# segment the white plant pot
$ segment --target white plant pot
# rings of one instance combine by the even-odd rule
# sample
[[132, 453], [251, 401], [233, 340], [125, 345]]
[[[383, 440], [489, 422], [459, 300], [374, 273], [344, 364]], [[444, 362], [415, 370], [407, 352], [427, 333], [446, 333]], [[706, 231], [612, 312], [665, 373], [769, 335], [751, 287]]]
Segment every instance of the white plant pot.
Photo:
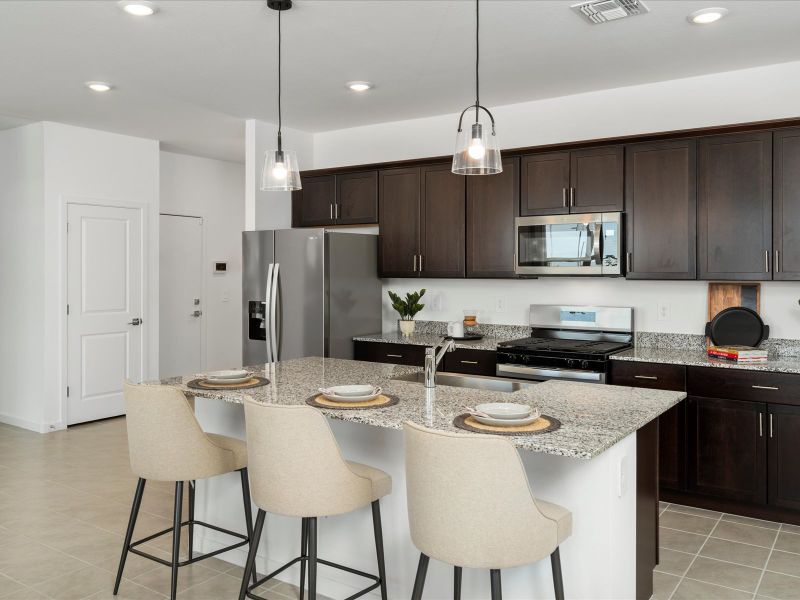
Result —
[[400, 333], [405, 337], [410, 337], [414, 333], [415, 327], [415, 321], [411, 320], [404, 320], [400, 319], [402, 320], [398, 320], [398, 324]]

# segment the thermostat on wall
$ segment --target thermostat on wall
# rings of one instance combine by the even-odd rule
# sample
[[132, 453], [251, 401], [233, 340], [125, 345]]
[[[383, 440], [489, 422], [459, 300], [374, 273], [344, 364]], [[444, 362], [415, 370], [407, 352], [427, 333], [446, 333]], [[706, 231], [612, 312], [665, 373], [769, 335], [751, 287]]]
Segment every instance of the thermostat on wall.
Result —
[[227, 261], [215, 261], [213, 264], [213, 272], [216, 274], [223, 274], [227, 272]]

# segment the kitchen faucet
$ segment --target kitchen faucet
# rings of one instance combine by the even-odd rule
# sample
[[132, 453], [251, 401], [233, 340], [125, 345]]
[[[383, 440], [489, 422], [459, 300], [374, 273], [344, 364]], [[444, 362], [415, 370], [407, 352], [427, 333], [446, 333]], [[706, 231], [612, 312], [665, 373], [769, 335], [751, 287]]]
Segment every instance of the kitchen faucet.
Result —
[[[424, 383], [426, 388], [435, 388], [435, 376], [437, 367], [443, 358], [446, 352], [454, 351], [455, 347], [455, 343], [452, 338], [444, 337], [439, 343], [431, 347], [426, 348], [425, 355]], [[436, 351], [438, 346], [441, 346], [438, 352]]]

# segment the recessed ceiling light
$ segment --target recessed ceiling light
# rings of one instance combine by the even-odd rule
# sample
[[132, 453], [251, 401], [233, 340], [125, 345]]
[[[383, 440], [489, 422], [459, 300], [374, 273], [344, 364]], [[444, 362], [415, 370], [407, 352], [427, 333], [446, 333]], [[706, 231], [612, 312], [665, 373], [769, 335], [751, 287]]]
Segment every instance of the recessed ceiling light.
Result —
[[152, 15], [157, 11], [157, 7], [151, 2], [147, 0], [122, 0], [118, 2], [119, 7], [127, 13], [134, 16], [148, 16]]
[[357, 92], [363, 92], [368, 90], [374, 87], [372, 83], [364, 81], [352, 81], [347, 83], [347, 87], [351, 90]]
[[707, 8], [695, 11], [688, 15], [687, 19], [690, 23], [702, 25], [716, 22], [728, 14], [728, 9], [720, 7], [713, 7], [711, 8]]
[[97, 81], [89, 81], [84, 84], [91, 90], [97, 92], [106, 92], [112, 89], [113, 86], [109, 83]]

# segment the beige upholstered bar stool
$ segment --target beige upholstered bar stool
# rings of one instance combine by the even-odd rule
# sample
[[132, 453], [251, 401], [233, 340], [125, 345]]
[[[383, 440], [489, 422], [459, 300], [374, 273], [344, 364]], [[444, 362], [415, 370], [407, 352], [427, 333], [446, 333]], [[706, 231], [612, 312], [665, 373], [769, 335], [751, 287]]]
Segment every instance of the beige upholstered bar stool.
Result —
[[436, 431], [406, 421], [405, 425], [407, 496], [412, 540], [421, 553], [412, 600], [421, 600], [429, 557], [454, 565], [454, 598], [460, 599], [461, 569], [465, 567], [491, 570], [491, 600], [501, 599], [501, 569], [534, 563], [550, 554], [556, 599], [564, 599], [559, 550], [559, 545], [571, 534], [572, 522], [571, 513], [563, 507], [534, 498], [521, 460], [514, 445], [501, 437], [460, 434]]
[[[379, 469], [344, 460], [325, 416], [319, 411], [308, 406], [288, 406], [260, 403], [247, 399], [245, 406], [249, 470], [254, 502], [258, 507], [253, 536], [238, 599], [258, 598], [252, 591], [295, 563], [301, 562], [300, 600], [305, 588], [305, 568], [307, 563], [309, 600], [316, 600], [316, 580], [318, 564], [337, 568], [373, 580], [373, 584], [351, 596], [347, 600], [359, 597], [380, 586], [382, 600], [387, 600], [385, 569], [379, 499], [390, 493], [392, 483], [389, 475]], [[377, 558], [378, 576], [317, 558], [317, 518], [347, 513], [371, 504]], [[301, 555], [249, 586], [249, 580], [253, 571], [258, 544], [267, 512], [301, 518]]]
[[[180, 390], [168, 386], [125, 383], [124, 391], [129, 451], [132, 471], [139, 477], [114, 588], [114, 596], [118, 592], [127, 556], [131, 552], [171, 567], [171, 599], [176, 598], [178, 568], [250, 543], [252, 531], [252, 519], [247, 468], [247, 451], [245, 442], [221, 435], [205, 433], [198, 422], [188, 399]], [[221, 528], [194, 519], [194, 480], [240, 471], [247, 536]], [[147, 479], [175, 482], [174, 518], [172, 527], [132, 543], [132, 538]], [[193, 533], [196, 525], [220, 531], [242, 540], [225, 548], [199, 556], [193, 556]], [[169, 532], [173, 535], [172, 558], [168, 561], [140, 550], [138, 546]], [[189, 559], [180, 562], [180, 538], [182, 526], [188, 527]], [[189, 519], [182, 522], [183, 481], [189, 481]]]

